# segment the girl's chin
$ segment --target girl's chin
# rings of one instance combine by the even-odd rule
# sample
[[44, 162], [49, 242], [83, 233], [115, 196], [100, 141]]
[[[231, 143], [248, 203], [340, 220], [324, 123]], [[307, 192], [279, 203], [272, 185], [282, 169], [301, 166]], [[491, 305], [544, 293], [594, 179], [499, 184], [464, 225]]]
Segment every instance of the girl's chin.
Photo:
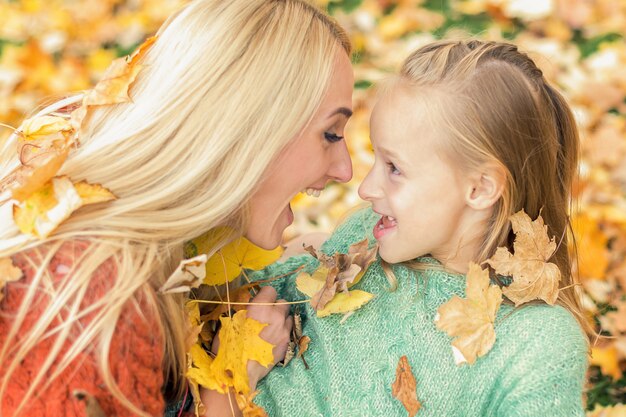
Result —
[[407, 261], [414, 259], [415, 258], [411, 258], [403, 257], [398, 251], [392, 249], [391, 245], [379, 242], [379, 248], [378, 253], [382, 260], [390, 264], [395, 264]]

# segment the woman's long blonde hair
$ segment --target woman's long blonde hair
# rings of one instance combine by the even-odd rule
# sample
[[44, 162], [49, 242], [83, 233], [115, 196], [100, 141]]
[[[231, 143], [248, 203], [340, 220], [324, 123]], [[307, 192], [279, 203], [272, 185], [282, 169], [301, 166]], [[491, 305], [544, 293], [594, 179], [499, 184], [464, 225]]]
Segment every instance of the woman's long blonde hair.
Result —
[[586, 330], [590, 330], [574, 287], [577, 281], [572, 272], [567, 233], [572, 231], [568, 215], [571, 208], [571, 194], [573, 178], [576, 174], [579, 154], [579, 136], [574, 116], [562, 95], [546, 81], [541, 71], [529, 57], [512, 44], [471, 40], [467, 41], [439, 41], [418, 49], [405, 60], [398, 81], [415, 93], [416, 99], [427, 99], [430, 119], [445, 134], [441, 149], [465, 171], [470, 172], [487, 163], [499, 166], [506, 176], [503, 194], [495, 206], [484, 233], [479, 236], [480, 248], [473, 261], [480, 263], [491, 257], [499, 246], [507, 247], [512, 253], [514, 236], [509, 217], [522, 209], [533, 219], [541, 214], [551, 236], [555, 236], [559, 246], [551, 260], [558, 266], [562, 274], [558, 302], [572, 312]]
[[[81, 208], [45, 240], [22, 235], [13, 227], [1, 227], [0, 259], [25, 252], [43, 254], [29, 259], [37, 272], [0, 351], [0, 398], [7, 389], [12, 375], [44, 335], [54, 335], [59, 343], [70, 342], [65, 331], [79, 320], [81, 300], [93, 273], [104, 261], [113, 260], [118, 271], [109, 291], [91, 310], [98, 312], [79, 338], [71, 341], [70, 355], [60, 358], [52, 351], [36, 377], [21, 406], [54, 375], [58, 375], [77, 353], [97, 345], [103, 377], [110, 391], [132, 411], [146, 415], [122, 395], [111, 375], [107, 351], [122, 308], [129, 303], [147, 302], [157, 316], [164, 336], [164, 376], [180, 388], [185, 368], [185, 324], [181, 298], [156, 292], [180, 261], [184, 242], [214, 227], [229, 224], [245, 231], [247, 199], [276, 156], [309, 121], [327, 90], [338, 52], [350, 53], [350, 43], [344, 31], [327, 16], [304, 0], [196, 0], [171, 17], [160, 30], [156, 42], [141, 61], [142, 69], [130, 91], [132, 102], [95, 108], [80, 132], [80, 147], [72, 151], [58, 174], [103, 185], [119, 197], [113, 202]], [[55, 285], [47, 270], [52, 257], [64, 241], [89, 241], [89, 249], [61, 285]], [[56, 302], [50, 303], [27, 334], [21, 333], [18, 347], [15, 339], [38, 289], [44, 288]], [[14, 136], [1, 148], [2, 179], [18, 164]], [[43, 110], [50, 113], [80, 99], [73, 97]], [[65, 322], [54, 329], [48, 327], [62, 314]]]

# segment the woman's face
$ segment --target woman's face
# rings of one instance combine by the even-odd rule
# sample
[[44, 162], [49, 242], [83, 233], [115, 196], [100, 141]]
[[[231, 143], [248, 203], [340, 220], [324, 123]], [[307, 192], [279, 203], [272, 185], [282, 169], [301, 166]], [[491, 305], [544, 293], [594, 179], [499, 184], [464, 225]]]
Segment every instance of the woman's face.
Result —
[[293, 213], [289, 203], [298, 193], [307, 189], [322, 190], [329, 181], [348, 182], [352, 176], [351, 161], [343, 135], [345, 126], [352, 113], [352, 93], [354, 81], [352, 67], [348, 57], [343, 51], [337, 54], [333, 75], [330, 81], [330, 87], [309, 125], [295, 137], [272, 164], [250, 201], [250, 221], [246, 236], [251, 241], [262, 248], [273, 249], [281, 243], [283, 232], [293, 221]]

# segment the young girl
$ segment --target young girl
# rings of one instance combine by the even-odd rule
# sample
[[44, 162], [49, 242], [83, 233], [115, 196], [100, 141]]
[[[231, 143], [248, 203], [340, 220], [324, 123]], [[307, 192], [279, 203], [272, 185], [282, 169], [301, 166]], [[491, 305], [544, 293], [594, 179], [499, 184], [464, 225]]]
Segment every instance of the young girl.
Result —
[[[360, 188], [360, 195], [372, 204], [372, 210], [361, 211], [344, 222], [322, 248], [324, 253], [347, 252], [349, 245], [366, 238], [378, 241], [380, 257], [355, 287], [376, 296], [341, 324], [342, 316], [318, 318], [308, 303], [304, 309], [304, 334], [311, 338], [305, 361], [293, 360], [284, 368], [277, 368], [258, 384], [256, 401], [271, 416], [407, 416], [403, 404], [391, 395], [399, 359], [405, 355], [417, 382], [416, 395], [422, 406], [417, 416], [517, 416], [583, 416], [583, 387], [587, 362], [587, 341], [578, 321], [582, 315], [573, 287], [567, 241], [569, 192], [577, 166], [578, 140], [574, 118], [562, 96], [549, 85], [531, 59], [511, 44], [471, 41], [440, 41], [417, 50], [405, 61], [399, 77], [383, 92], [371, 115], [371, 136], [376, 162]], [[542, 216], [549, 232], [559, 244], [551, 260], [561, 270], [560, 293], [554, 307], [538, 301], [517, 309], [505, 300], [495, 318], [496, 341], [491, 350], [471, 364], [456, 365], [450, 336], [437, 328], [438, 309], [455, 295], [464, 299], [469, 262], [483, 264], [501, 246], [513, 252], [513, 234], [509, 217], [522, 209], [533, 219]], [[310, 272], [319, 262], [305, 254], [264, 270], [262, 277], [278, 276], [304, 263]], [[290, 300], [307, 299], [295, 287], [293, 278], [276, 285], [280, 296]], [[391, 287], [382, 266], [392, 262]]]

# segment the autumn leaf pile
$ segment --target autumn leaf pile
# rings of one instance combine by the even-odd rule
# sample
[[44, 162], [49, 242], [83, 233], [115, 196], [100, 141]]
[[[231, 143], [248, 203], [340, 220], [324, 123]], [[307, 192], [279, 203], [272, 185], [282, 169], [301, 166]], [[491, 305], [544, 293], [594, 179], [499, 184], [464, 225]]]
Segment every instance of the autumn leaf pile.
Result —
[[[358, 202], [356, 190], [374, 160], [369, 142], [368, 117], [374, 98], [370, 85], [398, 68], [409, 51], [437, 38], [472, 35], [491, 40], [510, 40], [530, 51], [548, 78], [562, 90], [574, 109], [581, 130], [582, 158], [575, 194], [580, 204], [572, 219], [578, 246], [579, 261], [574, 269], [581, 277], [586, 313], [604, 337], [596, 339], [590, 371], [591, 382], [587, 394], [590, 407], [626, 402], [626, 327], [626, 303], [624, 296], [626, 285], [626, 74], [626, 64], [626, 2], [615, 0], [408, 0], [319, 0], [349, 30], [356, 52], [355, 64], [356, 76], [355, 112], [346, 133], [354, 165], [354, 179], [350, 184], [329, 186], [316, 200], [299, 195], [293, 205], [297, 213], [295, 226], [288, 231], [289, 236], [319, 230], [331, 231], [339, 217]], [[158, 28], [165, 18], [183, 4], [186, 0], [87, 0], [79, 2], [67, 0], [0, 1], [0, 122], [17, 128], [26, 114], [53, 95], [90, 88], [102, 79], [112, 60], [129, 54]], [[44, 206], [52, 201], [45, 194], [37, 197]], [[0, 143], [11, 131], [0, 129]]]

